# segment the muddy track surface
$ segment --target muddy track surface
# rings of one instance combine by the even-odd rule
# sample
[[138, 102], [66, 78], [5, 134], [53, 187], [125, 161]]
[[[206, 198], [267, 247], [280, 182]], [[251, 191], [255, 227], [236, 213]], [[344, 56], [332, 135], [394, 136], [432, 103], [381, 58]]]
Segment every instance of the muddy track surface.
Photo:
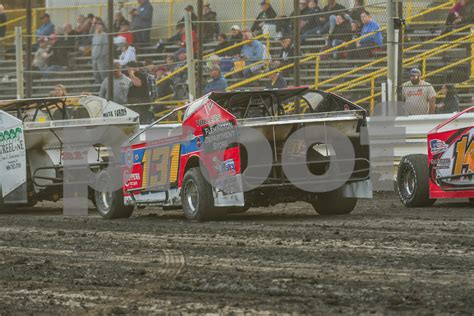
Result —
[[121, 314], [215, 313], [239, 315], [260, 313], [265, 315], [277, 313], [307, 314], [361, 313], [414, 314], [447, 313], [474, 314], [474, 209], [466, 203], [437, 203], [433, 208], [412, 210], [403, 209], [394, 195], [379, 195], [373, 200], [360, 202], [352, 215], [335, 217], [317, 216], [308, 204], [281, 205], [233, 215], [225, 220], [205, 223], [186, 222], [179, 211], [163, 212], [159, 207], [136, 211], [130, 220], [103, 221], [93, 211], [88, 218], [63, 218], [59, 205], [48, 205], [0, 215], [0, 315], [33, 314], [81, 314], [98, 315]]

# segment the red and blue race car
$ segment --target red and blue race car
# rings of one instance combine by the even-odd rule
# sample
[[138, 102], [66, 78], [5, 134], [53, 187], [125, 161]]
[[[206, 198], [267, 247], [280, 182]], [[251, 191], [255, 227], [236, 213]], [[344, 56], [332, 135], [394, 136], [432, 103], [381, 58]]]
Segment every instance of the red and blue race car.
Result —
[[[309, 202], [319, 214], [347, 214], [353, 210], [358, 198], [370, 198], [372, 193], [370, 175], [369, 146], [362, 141], [367, 122], [366, 111], [348, 100], [333, 94], [302, 87], [282, 90], [244, 91], [211, 93], [179, 109], [184, 112], [183, 122], [179, 124], [152, 124], [133, 137], [129, 146], [124, 146], [122, 150], [122, 189], [111, 192], [96, 192], [95, 202], [100, 214], [106, 218], [129, 217], [135, 206], [142, 207], [156, 205], [166, 208], [181, 207], [186, 217], [192, 220], [207, 220], [230, 213], [243, 212], [252, 207], [266, 207], [282, 203], [301, 201]], [[303, 108], [305, 113], [287, 115], [284, 107]], [[109, 180], [105, 173], [102, 179], [104, 188]], [[347, 157], [343, 152], [353, 153]]]
[[410, 155], [403, 157], [398, 168], [397, 181], [397, 187], [400, 198], [403, 204], [408, 207], [420, 207], [433, 205], [437, 199], [467, 198], [473, 203], [474, 196], [474, 126], [467, 126], [450, 130], [443, 130], [450, 124], [466, 113], [474, 111], [474, 106], [455, 115], [432, 130], [427, 134], [428, 150], [427, 155], [421, 154]]

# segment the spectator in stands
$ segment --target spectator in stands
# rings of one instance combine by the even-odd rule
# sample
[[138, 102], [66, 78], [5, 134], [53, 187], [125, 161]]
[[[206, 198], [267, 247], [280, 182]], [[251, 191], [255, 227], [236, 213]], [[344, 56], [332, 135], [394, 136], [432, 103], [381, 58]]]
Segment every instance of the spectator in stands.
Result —
[[[232, 45], [227, 39], [227, 38], [226, 34], [219, 34], [217, 40], [218, 38], [218, 44], [217, 44], [215, 49], [214, 52], [217, 52], [231, 46]], [[217, 55], [222, 57], [225, 56], [230, 56], [230, 51], [227, 51], [225, 52]]]
[[127, 25], [130, 26], [130, 22], [127, 20], [126, 19], [122, 13], [123, 12], [117, 11], [114, 16], [113, 31], [115, 33], [121, 32], [121, 28], [123, 25]]
[[158, 88], [156, 82], [156, 77], [155, 73], [157, 68], [154, 63], [152, 59], [148, 58], [144, 61], [143, 73], [144, 72], [145, 73], [147, 77], [147, 81], [149, 89], [150, 99], [153, 101], [157, 99], [158, 97]]
[[60, 84], [59, 84], [55, 86], [52, 91], [49, 92], [48, 96], [51, 97], [63, 97], [67, 96], [67, 91], [64, 85]]
[[63, 27], [64, 35], [64, 45], [68, 50], [69, 54], [75, 50], [76, 44], [76, 39], [74, 36], [78, 35], [70, 23], [66, 23]]
[[348, 15], [349, 15], [351, 19], [349, 19], [345, 18], [350, 22], [355, 21], [353, 20], [357, 21], [362, 24], [361, 15], [362, 13], [366, 11], [364, 7], [364, 0], [355, 0], [354, 3], [353, 7], [348, 11]]
[[252, 26], [251, 31], [258, 35], [264, 33], [268, 33], [272, 34], [276, 33], [276, 22], [271, 20], [276, 19], [277, 14], [271, 5], [269, 0], [262, 0], [261, 5], [262, 11], [260, 12]]
[[356, 43], [357, 53], [360, 58], [366, 58], [371, 56], [371, 51], [375, 48], [379, 47], [379, 48], [383, 46], [383, 37], [381, 32], [377, 32], [380, 28], [379, 24], [374, 20], [369, 12], [366, 11], [361, 14], [361, 19], [363, 24], [361, 34], [362, 37], [368, 34], [376, 32], [375, 34], [371, 35], [360, 40]]
[[[4, 59], [5, 61], [5, 47], [2, 40], [1, 39], [6, 36], [6, 31], [7, 27], [4, 25], [5, 26], [0, 26], [0, 64]], [[4, 7], [1, 3], [0, 5], [0, 25], [3, 24], [7, 23], [7, 16], [5, 12]]]
[[92, 38], [84, 35], [88, 35], [92, 27], [93, 20], [94, 16], [93, 14], [88, 14], [86, 18], [84, 15], [79, 15], [77, 18], [76, 26], [75, 30], [78, 35], [81, 35], [77, 39], [78, 50], [84, 55], [88, 55], [90, 51], [91, 42]]
[[281, 72], [276, 72], [269, 75], [270, 81], [266, 86], [267, 89], [283, 89], [287, 87], [287, 83], [286, 81], [280, 73]]
[[48, 13], [44, 13], [40, 18], [41, 22], [41, 26], [37, 29], [36, 34], [38, 40], [42, 38], [43, 37], [47, 37], [53, 34], [55, 29], [55, 25], [51, 22], [50, 16]]
[[209, 41], [213, 41], [218, 35], [220, 30], [219, 25], [216, 21], [217, 21], [217, 16], [216, 12], [212, 11], [209, 4], [205, 4], [203, 8], [203, 19], [205, 23], [203, 24], [203, 28], [204, 40]]
[[310, 15], [307, 19], [307, 23], [305, 23], [301, 29], [301, 42], [304, 43], [309, 37], [320, 34], [323, 27], [324, 27], [325, 23], [320, 20], [322, 10], [320, 8], [317, 0], [309, 0], [308, 5]]
[[174, 54], [169, 54], [166, 56], [165, 63], [167, 66], [169, 71], [173, 72], [176, 68], [176, 59]]
[[414, 67], [410, 72], [410, 81], [403, 84], [402, 89], [402, 99], [405, 103], [404, 106], [407, 114], [412, 115], [435, 114], [435, 110], [436, 106], [435, 101], [436, 97], [436, 93], [433, 87], [430, 83], [421, 80], [421, 76], [422, 74], [420, 70]]
[[121, 51], [121, 53], [117, 61], [116, 59], [115, 62], [120, 64], [121, 66], [125, 66], [131, 62], [136, 62], [137, 60], [136, 52], [135, 48], [128, 43], [124, 38], [119, 38], [118, 45]]
[[42, 71], [46, 70], [47, 66], [46, 62], [49, 56], [48, 38], [42, 38], [39, 42], [39, 47], [37, 51], [35, 53], [34, 58], [32, 62], [33, 69], [36, 71]]
[[139, 7], [131, 10], [132, 22], [132, 29], [135, 33], [134, 32], [135, 43], [145, 44], [150, 42], [150, 38], [151, 30], [153, 19], [153, 6], [151, 5], [149, 0], [138, 0]]
[[147, 77], [145, 73], [139, 69], [139, 63], [131, 61], [128, 65], [128, 76], [131, 80], [131, 84], [127, 98], [127, 104], [137, 104], [133, 109], [140, 114], [140, 122], [143, 124], [148, 124], [152, 122], [153, 116], [149, 110], [150, 106], [150, 96], [148, 84]]
[[101, 84], [103, 80], [107, 77], [107, 66], [108, 46], [108, 42], [106, 33], [104, 31], [104, 26], [101, 22], [95, 25], [95, 33], [92, 39], [92, 51], [91, 53], [93, 70], [96, 83]]
[[[198, 17], [195, 13], [194, 11], [194, 7], [191, 5], [189, 5], [185, 7], [186, 14], [191, 14], [192, 29], [195, 31], [197, 31], [197, 26], [195, 22], [198, 21]], [[178, 24], [181, 23], [185, 24], [185, 17], [183, 16], [178, 22]]]
[[[180, 35], [180, 39], [177, 43], [177, 45], [181, 47], [181, 48], [177, 53], [178, 55], [180, 51], [184, 49], [185, 52], [186, 46], [186, 37], [185, 24], [181, 23], [177, 25], [178, 32]], [[193, 29], [192, 31], [192, 32], [193, 52], [196, 53], [198, 48], [197, 34]]]
[[125, 24], [123, 24], [120, 28], [119, 33], [120, 34], [116, 36], [114, 40], [117, 41], [118, 41], [118, 37], [123, 37], [129, 45], [133, 44], [133, 39], [134, 41], [133, 35], [130, 31], [129, 29], [129, 25]]
[[[333, 31], [329, 36], [326, 45], [330, 48], [336, 47], [344, 43], [344, 42], [348, 42], [352, 40], [352, 30], [351, 23], [345, 19], [347, 14], [341, 13], [336, 16], [336, 25]], [[339, 56], [343, 55], [346, 59], [348, 55], [347, 51], [347, 47], [345, 52], [339, 54]], [[338, 58], [338, 53], [336, 50], [333, 54], [333, 58], [336, 59]]]
[[[230, 39], [229, 41], [231, 45], [234, 45], [243, 41], [243, 35], [241, 29], [238, 25], [233, 25], [231, 29], [231, 34]], [[241, 47], [237, 47], [228, 52], [230, 56], [240, 55]]]
[[[280, 41], [281, 47], [280, 54], [277, 60], [276, 60], [271, 64], [273, 65], [275, 69], [280, 67], [285, 66], [294, 62], [293, 58], [294, 56], [294, 46], [290, 37], [285, 37]], [[282, 75], [287, 76], [289, 75], [292, 70], [291, 69], [287, 69], [283, 71], [282, 70]]]
[[462, 25], [474, 22], [474, 1], [470, 0], [461, 0], [449, 11], [446, 23], [446, 25], [451, 26], [455, 26]]
[[[158, 84], [156, 84], [158, 93], [158, 98], [161, 98], [174, 94], [173, 84], [172, 80], [166, 80]], [[166, 67], [162, 66], [155, 68], [155, 76], [157, 81], [158, 81], [164, 78], [170, 74], [170, 73]]]
[[[176, 45], [182, 47], [176, 53], [177, 56], [184, 48], [185, 51], [186, 45], [186, 35], [185, 24], [181, 22], [179, 23], [178, 23], [176, 27], [177, 33], [166, 41], [168, 42], [166, 43], [161, 40], [159, 42], [156, 47], [158, 51], [158, 53], [162, 53], [165, 50], [167, 43], [172, 43], [172, 42], [176, 43]], [[196, 53], [197, 51], [198, 45], [197, 38], [197, 34], [193, 29], [192, 33], [193, 41], [193, 52]]]
[[282, 37], [291, 36], [292, 34], [293, 27], [292, 20], [285, 15], [282, 15], [277, 17], [276, 28], [277, 36], [276, 34], [275, 38], [281, 39]]
[[459, 98], [456, 92], [454, 85], [450, 84], [446, 84], [442, 86], [441, 91], [440, 91], [443, 96], [443, 100], [438, 104], [436, 106], [436, 114], [444, 114], [458, 112], [459, 110]]
[[210, 70], [210, 76], [212, 80], [205, 86], [204, 90], [204, 94], [207, 94], [211, 92], [221, 91], [225, 91], [228, 86], [227, 81], [223, 75], [221, 74], [221, 70], [219, 66], [218, 65], [214, 65]]
[[[298, 20], [299, 20], [300, 33], [303, 33], [310, 29], [307, 28], [311, 17], [306, 15], [312, 14], [311, 13], [311, 8], [310, 10], [309, 5], [308, 0], [299, 0], [299, 6], [300, 12]], [[291, 15], [293, 17], [296, 15], [294, 11]]]
[[[128, 95], [131, 84], [131, 79], [124, 75], [121, 71], [121, 65], [115, 62], [113, 68], [113, 94], [112, 101], [122, 105], [127, 104], [128, 99]], [[108, 82], [109, 78], [108, 77], [102, 82], [100, 90], [99, 96], [103, 98], [108, 98]]]
[[[66, 40], [64, 29], [60, 27], [56, 27], [55, 37], [51, 37], [51, 41], [52, 45], [49, 47], [46, 61], [47, 67], [43, 70], [44, 76], [49, 77], [51, 76], [53, 72], [60, 71], [64, 71], [68, 67], [69, 57], [69, 53], [73, 52], [74, 44], [74, 39], [70, 37]], [[69, 27], [71, 25], [66, 24], [68, 31], [72, 31], [72, 27]]]
[[355, 39], [359, 37], [361, 32], [361, 27], [362, 23], [356, 20], [352, 20], [351, 24], [352, 38], [353, 39]]
[[[243, 31], [243, 41], [252, 40], [251, 42], [242, 46], [240, 55], [244, 59], [247, 66], [258, 62], [264, 60], [270, 59], [267, 51], [265, 46], [261, 42], [257, 40], [253, 40], [253, 34], [248, 30]], [[250, 77], [255, 74], [256, 74], [262, 69], [264, 65], [260, 63], [260, 64], [254, 66], [249, 69], [245, 69], [243, 73], [244, 77]]]
[[323, 8], [322, 13], [326, 13], [320, 17], [320, 22], [324, 24], [315, 32], [319, 35], [323, 34], [330, 33], [332, 32], [336, 24], [336, 14], [341, 13], [339, 12], [348, 13], [345, 11], [346, 7], [342, 5], [337, 3], [336, 0], [328, 0], [328, 4]]

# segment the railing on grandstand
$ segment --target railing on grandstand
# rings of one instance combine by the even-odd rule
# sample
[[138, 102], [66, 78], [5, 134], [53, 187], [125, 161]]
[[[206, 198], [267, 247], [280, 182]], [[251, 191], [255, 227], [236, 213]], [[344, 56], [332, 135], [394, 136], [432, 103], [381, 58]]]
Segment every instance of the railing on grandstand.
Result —
[[[385, 31], [387, 27], [383, 27], [377, 32], [371, 33], [352, 40], [344, 43], [332, 48], [330, 48], [321, 52], [310, 55], [300, 60], [300, 65], [308, 62], [315, 61], [315, 82], [314, 87], [319, 87], [323, 84], [319, 82], [321, 63], [321, 56], [327, 55], [337, 51], [340, 51], [346, 49], [357, 42], [376, 33]], [[232, 90], [254, 82], [266, 77], [274, 73], [294, 68], [295, 63], [292, 63], [266, 73], [260, 74], [229, 87], [228, 90]], [[411, 13], [405, 22], [410, 23], [414, 20], [435, 11], [448, 8], [453, 5], [453, 0], [450, 1], [426, 10], [412, 16]], [[342, 79], [363, 69], [356, 69], [337, 77], [337, 79]], [[365, 65], [364, 69], [370, 67], [387, 59], [385, 58]], [[329, 79], [323, 83], [333, 82], [336, 79]]]
[[[424, 52], [420, 54], [403, 61], [403, 67], [409, 67], [418, 63], [422, 63], [422, 78], [426, 78], [457, 66], [461, 64], [471, 62], [471, 72], [470, 76], [474, 78], [474, 59], [472, 55], [429, 73], [426, 70], [426, 61], [430, 58], [441, 54], [451, 49], [462, 45], [471, 43], [474, 35], [470, 34], [468, 35]], [[358, 103], [370, 102], [370, 109], [373, 113], [375, 102], [375, 98], [381, 96], [381, 92], [375, 93], [375, 89], [376, 79], [385, 76], [387, 73], [387, 66], [376, 71], [345, 82], [337, 86], [328, 89], [327, 91], [341, 93], [365, 84], [370, 81], [370, 95], [355, 102]], [[411, 51], [421, 47], [426, 44], [433, 43], [451, 36], [471, 29], [473, 25], [467, 25], [460, 28], [432, 39], [420, 44], [407, 48], [406, 51]]]

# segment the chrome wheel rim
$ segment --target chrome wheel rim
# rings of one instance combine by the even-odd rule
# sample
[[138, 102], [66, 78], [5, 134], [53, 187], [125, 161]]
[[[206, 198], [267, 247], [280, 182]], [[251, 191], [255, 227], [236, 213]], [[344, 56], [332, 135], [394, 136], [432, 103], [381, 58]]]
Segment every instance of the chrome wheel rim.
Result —
[[196, 213], [199, 204], [199, 200], [198, 189], [194, 181], [190, 179], [191, 180], [188, 180], [185, 186], [185, 193], [184, 191], [185, 196], [185, 200], [187, 204], [189, 209], [192, 213]]
[[410, 197], [414, 194], [416, 185], [416, 178], [414, 172], [411, 168], [407, 168], [404, 176], [403, 183], [404, 190], [406, 194]]

